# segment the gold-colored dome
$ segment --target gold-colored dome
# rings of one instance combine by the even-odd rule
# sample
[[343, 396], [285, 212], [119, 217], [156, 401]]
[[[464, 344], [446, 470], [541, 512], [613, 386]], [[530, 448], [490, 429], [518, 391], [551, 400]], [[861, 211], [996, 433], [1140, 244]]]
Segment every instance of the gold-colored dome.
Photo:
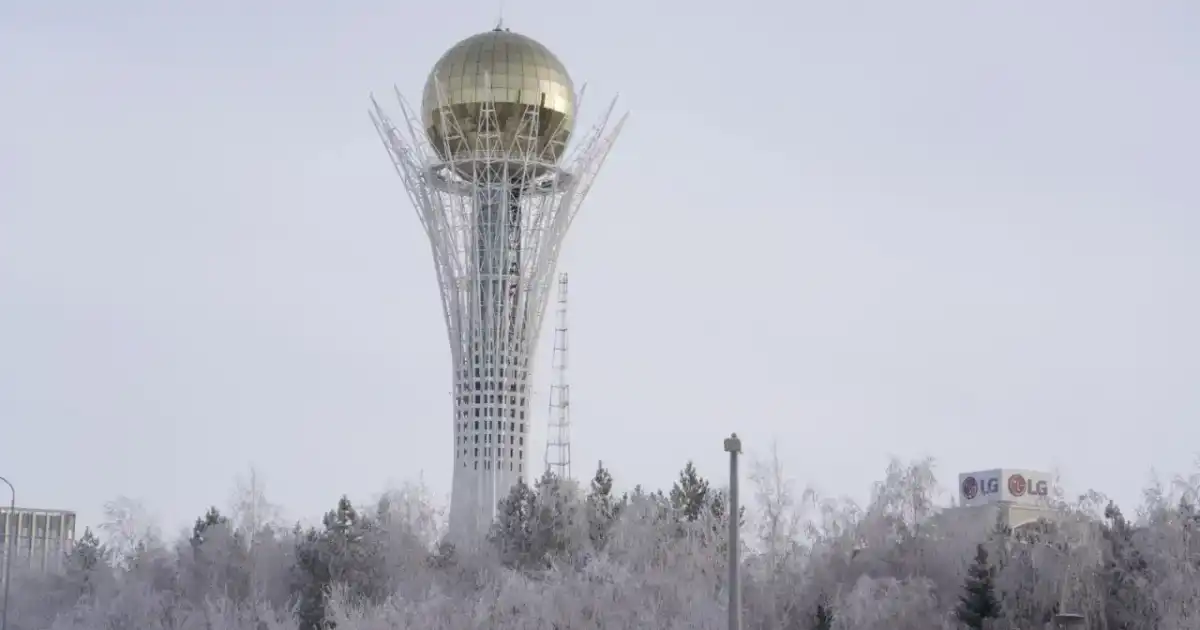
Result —
[[[480, 115], [483, 104], [488, 101], [488, 81], [501, 137], [500, 149], [519, 159], [532, 152], [545, 162], [555, 162], [560, 159], [574, 124], [575, 96], [572, 82], [563, 64], [544, 46], [529, 37], [499, 29], [472, 36], [458, 43], [442, 56], [430, 74], [423, 93], [422, 116], [426, 134], [433, 147], [443, 159], [471, 160], [478, 149], [478, 131], [483, 121]], [[530, 106], [537, 107], [539, 128], [533, 133], [535, 146], [524, 146], [522, 138], [528, 139], [532, 132], [520, 128]], [[439, 109], [447, 106], [465, 137], [447, 133]]]

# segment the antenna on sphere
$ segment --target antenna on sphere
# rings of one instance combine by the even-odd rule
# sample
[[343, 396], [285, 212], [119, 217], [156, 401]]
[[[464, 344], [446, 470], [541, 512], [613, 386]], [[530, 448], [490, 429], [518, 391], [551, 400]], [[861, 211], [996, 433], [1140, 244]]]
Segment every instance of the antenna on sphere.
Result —
[[497, 31], [503, 31], [504, 7], [504, 0], [499, 0], [498, 5], [498, 10], [496, 26], [494, 30]]
[[558, 303], [552, 362], [554, 373], [554, 380], [551, 386], [547, 437], [545, 458], [546, 470], [561, 479], [571, 478], [570, 457], [570, 431], [569, 386], [567, 379], [568, 357], [568, 328], [567, 319], [568, 297], [568, 277], [565, 272], [559, 275], [558, 288]]

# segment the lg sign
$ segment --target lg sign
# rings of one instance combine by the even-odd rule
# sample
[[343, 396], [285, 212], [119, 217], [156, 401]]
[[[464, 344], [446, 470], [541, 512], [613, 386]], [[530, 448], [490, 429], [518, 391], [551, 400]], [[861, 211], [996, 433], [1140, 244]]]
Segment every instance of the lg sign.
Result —
[[1013, 474], [1008, 478], [1007, 485], [1010, 494], [1015, 497], [1025, 496], [1027, 494], [1030, 496], [1048, 496], [1048, 485], [1046, 481], [1027, 480], [1022, 474]]
[[994, 477], [980, 480], [972, 476], [968, 476], [963, 480], [961, 490], [963, 495], [967, 500], [971, 500], [980, 495], [986, 496], [996, 494], [1000, 492], [999, 479]]

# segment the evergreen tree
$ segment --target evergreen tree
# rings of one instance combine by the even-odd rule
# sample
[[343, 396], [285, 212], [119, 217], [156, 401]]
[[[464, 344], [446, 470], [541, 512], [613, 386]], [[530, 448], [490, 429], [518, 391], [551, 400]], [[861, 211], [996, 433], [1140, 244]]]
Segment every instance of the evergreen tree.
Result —
[[580, 501], [573, 484], [547, 471], [538, 482], [536, 490], [536, 509], [533, 529], [536, 549], [540, 562], [547, 568], [557, 561], [570, 561], [582, 559], [587, 547], [586, 542], [590, 534], [588, 518], [584, 503]]
[[323, 517], [323, 531], [309, 528], [306, 532], [297, 527], [292, 590], [297, 600], [297, 612], [302, 630], [321, 630], [327, 627], [326, 605], [333, 584], [346, 585], [350, 596], [369, 602], [380, 600], [386, 593], [386, 582], [383, 578], [383, 558], [377, 548], [378, 542], [373, 521], [359, 514], [347, 496], [341, 496], [336, 507]]
[[1102, 536], [1107, 544], [1104, 576], [1107, 583], [1107, 592], [1104, 601], [1108, 628], [1116, 630], [1150, 629], [1158, 626], [1152, 595], [1146, 592], [1144, 585], [1151, 582], [1148, 564], [1142, 556], [1134, 540], [1135, 529], [1124, 517], [1118, 506], [1110, 502], [1104, 512], [1105, 521], [1101, 527]]
[[336, 508], [325, 515], [323, 521], [325, 528], [322, 539], [328, 561], [330, 582], [346, 585], [354, 596], [375, 600], [384, 594], [382, 557], [377, 551], [378, 538], [374, 521], [360, 514], [346, 495], [340, 498]]
[[812, 630], [832, 630], [834, 621], [832, 608], [826, 598], [822, 597], [816, 608], [813, 619]]
[[597, 550], [602, 550], [607, 542], [609, 531], [619, 512], [621, 506], [612, 497], [613, 478], [601, 461], [590, 484], [590, 489], [587, 499], [589, 530], [589, 535], [593, 548]]
[[329, 565], [329, 560], [324, 550], [321, 534], [314, 527], [303, 531], [298, 523], [295, 530], [296, 543], [292, 573], [292, 591], [296, 600], [296, 610], [300, 630], [323, 630], [325, 626], [326, 602], [331, 584]]
[[102, 544], [88, 526], [72, 548], [69, 556], [68, 566], [73, 569], [89, 572], [100, 566], [107, 554]]
[[533, 551], [533, 521], [537, 503], [536, 493], [520, 478], [504, 499], [497, 506], [497, 516], [490, 530], [489, 539], [499, 552], [502, 563], [509, 567], [520, 567], [527, 566], [531, 563]]
[[689, 460], [685, 466], [671, 490], [669, 496], [671, 506], [682, 515], [686, 521], [694, 521], [711, 505], [710, 488], [709, 482], [701, 477], [698, 473], [693, 462]]
[[995, 593], [994, 572], [990, 565], [986, 548], [983, 544], [978, 544], [974, 563], [969, 569], [963, 595], [956, 610], [958, 620], [973, 630], [982, 630], [985, 620], [997, 618], [1000, 614], [1000, 605]]
[[198, 547], [204, 543], [204, 534], [209, 528], [228, 524], [228, 519], [220, 513], [216, 506], [210, 508], [202, 518], [198, 518], [194, 525], [191, 540], [193, 547]]
[[108, 552], [90, 528], [85, 528], [84, 532], [72, 548], [67, 557], [65, 576], [71, 590], [71, 596], [76, 599], [94, 594], [99, 573], [108, 567], [103, 561], [108, 557]]
[[244, 546], [241, 535], [234, 531], [232, 522], [215, 507], [210, 507], [203, 517], [196, 520], [189, 540], [192, 554], [190, 570], [179, 576], [186, 581], [185, 592], [190, 593], [194, 602], [199, 603], [218, 593], [238, 602], [244, 602], [249, 598], [251, 577], [249, 567], [248, 548]]

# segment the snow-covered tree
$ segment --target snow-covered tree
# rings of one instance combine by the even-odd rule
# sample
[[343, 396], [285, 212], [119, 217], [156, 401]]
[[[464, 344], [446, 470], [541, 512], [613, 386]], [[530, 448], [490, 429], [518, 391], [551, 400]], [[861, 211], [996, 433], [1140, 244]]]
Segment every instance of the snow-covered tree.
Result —
[[[14, 570], [9, 628], [172, 630], [352, 630], [567, 629], [724, 628], [728, 521], [724, 494], [687, 465], [668, 493], [635, 487], [618, 500], [610, 472], [600, 466], [585, 494], [571, 482], [544, 475], [534, 486], [518, 486], [503, 502], [488, 545], [445, 543], [444, 513], [419, 483], [387, 492], [373, 504], [358, 507], [343, 497], [316, 528], [282, 529], [267, 514], [260, 481], [244, 481], [227, 508], [210, 508], [174, 543], [162, 540], [137, 502], [113, 502], [101, 538], [85, 530], [60, 575]], [[796, 492], [775, 452], [771, 460], [751, 468], [755, 490], [744, 552], [744, 619], [748, 630], [961, 630], [964, 626], [1011, 630], [1045, 627], [1056, 612], [1076, 612], [1100, 630], [1192, 629], [1200, 617], [1200, 478], [1150, 486], [1135, 520], [1092, 491], [1075, 500], [1056, 495], [1053, 513], [1043, 521], [1011, 530], [979, 510], [938, 510], [932, 461], [891, 462], [865, 504]]]
[[613, 477], [600, 461], [590, 484], [586, 500], [589, 531], [589, 538], [594, 549], [603, 550], [607, 541], [608, 533], [619, 513], [624, 501], [613, 497]]

